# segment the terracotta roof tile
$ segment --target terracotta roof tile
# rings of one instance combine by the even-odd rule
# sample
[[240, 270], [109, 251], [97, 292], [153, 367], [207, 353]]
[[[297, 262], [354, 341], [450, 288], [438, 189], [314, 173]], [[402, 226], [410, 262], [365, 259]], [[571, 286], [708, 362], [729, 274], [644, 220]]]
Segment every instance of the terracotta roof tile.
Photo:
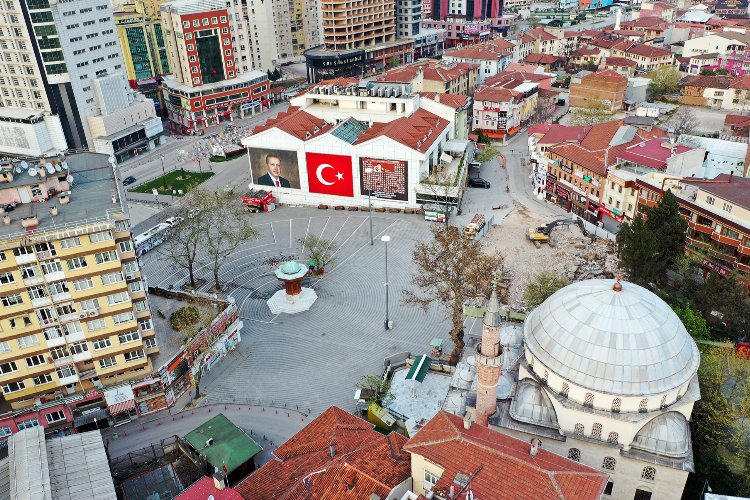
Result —
[[486, 60], [496, 60], [509, 54], [512, 50], [514, 46], [510, 41], [501, 38], [500, 38], [481, 43], [460, 48], [449, 49], [444, 52], [444, 56], [469, 59]]
[[589, 467], [541, 449], [536, 456], [530, 456], [530, 444], [476, 424], [466, 430], [460, 417], [441, 411], [410, 439], [404, 448], [408, 452], [419, 455], [440, 466], [444, 470], [434, 489], [456, 487], [455, 499], [466, 500], [469, 489], [462, 490], [453, 482], [459, 472], [470, 477], [471, 491], [475, 497], [497, 500], [533, 499], [590, 500], [599, 499], [606, 485], [608, 476]]
[[401, 118], [385, 123], [376, 123], [356, 139], [355, 144], [359, 144], [381, 136], [388, 137], [418, 151], [426, 151], [449, 124], [446, 120], [419, 107], [411, 116]]
[[[627, 83], [627, 78], [619, 73], [613, 70], [609, 69], [604, 69], [589, 74], [582, 77], [582, 81], [600, 81], [616, 83]], [[607, 60], [609, 61], [609, 57]]]
[[377, 78], [378, 82], [409, 83], [422, 71], [424, 79], [429, 80], [447, 82], [455, 80], [464, 75], [479, 68], [479, 64], [475, 63], [460, 62], [453, 64], [447, 64], [432, 60], [424, 60], [387, 71], [384, 75]]
[[750, 89], [750, 75], [745, 75], [735, 79], [731, 84], [730, 87], [736, 89], [741, 89], [746, 90]]
[[637, 43], [627, 49], [628, 54], [634, 54], [640, 56], [652, 58], [663, 57], [668, 56], [672, 56], [673, 54], [670, 50], [663, 48]]
[[440, 103], [455, 109], [459, 109], [467, 105], [471, 98], [467, 96], [459, 94], [455, 94], [431, 92], [419, 92], [419, 95], [423, 97]]
[[484, 86], [475, 93], [474, 100], [477, 101], [485, 101], [495, 103], [500, 103], [509, 102], [522, 94], [506, 88], [490, 86]]
[[624, 66], [631, 67], [638, 66], [636, 62], [630, 59], [623, 57], [607, 57], [601, 64], [605, 67], [611, 66], [616, 67], [622, 67]]
[[566, 58], [560, 56], [556, 56], [551, 54], [535, 53], [529, 53], [524, 59], [524, 63], [535, 64], [553, 64], [559, 62], [565, 62]]
[[694, 75], [686, 77], [681, 82], [683, 87], [687, 86], [703, 88], [708, 88], [729, 89], [733, 81], [733, 77], [725, 76]]
[[253, 134], [257, 134], [266, 130], [273, 128], [277, 128], [286, 132], [301, 140], [307, 140], [313, 137], [326, 133], [333, 128], [323, 120], [303, 111], [298, 107], [289, 107], [287, 111], [279, 113], [275, 118], [268, 119], [265, 124], [256, 126], [253, 130]]

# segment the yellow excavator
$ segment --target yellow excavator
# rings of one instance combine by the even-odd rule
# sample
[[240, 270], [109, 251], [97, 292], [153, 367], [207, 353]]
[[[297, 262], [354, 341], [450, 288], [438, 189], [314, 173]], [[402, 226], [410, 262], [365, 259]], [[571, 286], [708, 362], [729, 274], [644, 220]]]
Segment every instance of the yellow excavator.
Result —
[[529, 228], [527, 235], [528, 239], [533, 242], [536, 248], [540, 248], [542, 243], [549, 243], [551, 231], [558, 225], [575, 223], [575, 221], [571, 219], [558, 219], [547, 224], [536, 228]]

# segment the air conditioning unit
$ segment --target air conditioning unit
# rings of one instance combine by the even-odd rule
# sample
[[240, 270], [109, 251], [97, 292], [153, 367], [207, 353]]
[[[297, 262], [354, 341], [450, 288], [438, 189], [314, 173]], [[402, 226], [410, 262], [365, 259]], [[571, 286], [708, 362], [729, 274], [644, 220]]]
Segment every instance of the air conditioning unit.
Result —
[[129, 275], [126, 275], [126, 280], [131, 280], [135, 279], [135, 276], [131, 274], [127, 274]]
[[87, 317], [87, 314], [84, 312], [79, 314], [79, 318], [82, 319]]
[[93, 311], [89, 311], [88, 314], [89, 317], [93, 317], [97, 315], [98, 313], [98, 311], [94, 310]]
[[214, 440], [213, 438], [209, 438], [205, 443], [205, 447], [207, 448], [211, 446], [214, 442]]

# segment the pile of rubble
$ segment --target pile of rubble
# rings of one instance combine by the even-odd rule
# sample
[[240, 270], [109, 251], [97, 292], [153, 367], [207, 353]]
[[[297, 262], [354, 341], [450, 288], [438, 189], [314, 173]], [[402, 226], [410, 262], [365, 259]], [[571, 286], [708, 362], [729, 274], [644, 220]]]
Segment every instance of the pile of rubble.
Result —
[[504, 275], [510, 279], [508, 303], [513, 310], [524, 310], [526, 305], [523, 298], [524, 291], [531, 278], [542, 271], [550, 271], [564, 275], [571, 281], [576, 281], [595, 278], [613, 278], [620, 270], [614, 241], [585, 235], [576, 224], [557, 226], [550, 235], [550, 244], [544, 244], [538, 249], [526, 236], [530, 227], [537, 227], [547, 222], [529, 214], [523, 207], [519, 207], [489, 231], [483, 242], [486, 251], [499, 254], [503, 257]]

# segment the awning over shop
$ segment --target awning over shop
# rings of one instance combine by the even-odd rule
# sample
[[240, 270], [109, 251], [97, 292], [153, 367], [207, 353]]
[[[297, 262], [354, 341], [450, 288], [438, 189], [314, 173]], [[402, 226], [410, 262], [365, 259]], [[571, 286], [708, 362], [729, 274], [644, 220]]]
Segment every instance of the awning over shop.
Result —
[[80, 427], [87, 424], [92, 423], [96, 419], [97, 421], [101, 420], [105, 420], [109, 417], [110, 413], [108, 409], [105, 408], [75, 417], [74, 422], [74, 427]]
[[406, 376], [406, 380], [415, 380], [419, 382], [423, 381], [431, 365], [432, 361], [430, 357], [424, 355], [416, 356], [414, 363], [410, 369]]
[[134, 409], [136, 404], [134, 399], [126, 401], [117, 403], [109, 407], [109, 411], [110, 415], [115, 416], [121, 413]]

